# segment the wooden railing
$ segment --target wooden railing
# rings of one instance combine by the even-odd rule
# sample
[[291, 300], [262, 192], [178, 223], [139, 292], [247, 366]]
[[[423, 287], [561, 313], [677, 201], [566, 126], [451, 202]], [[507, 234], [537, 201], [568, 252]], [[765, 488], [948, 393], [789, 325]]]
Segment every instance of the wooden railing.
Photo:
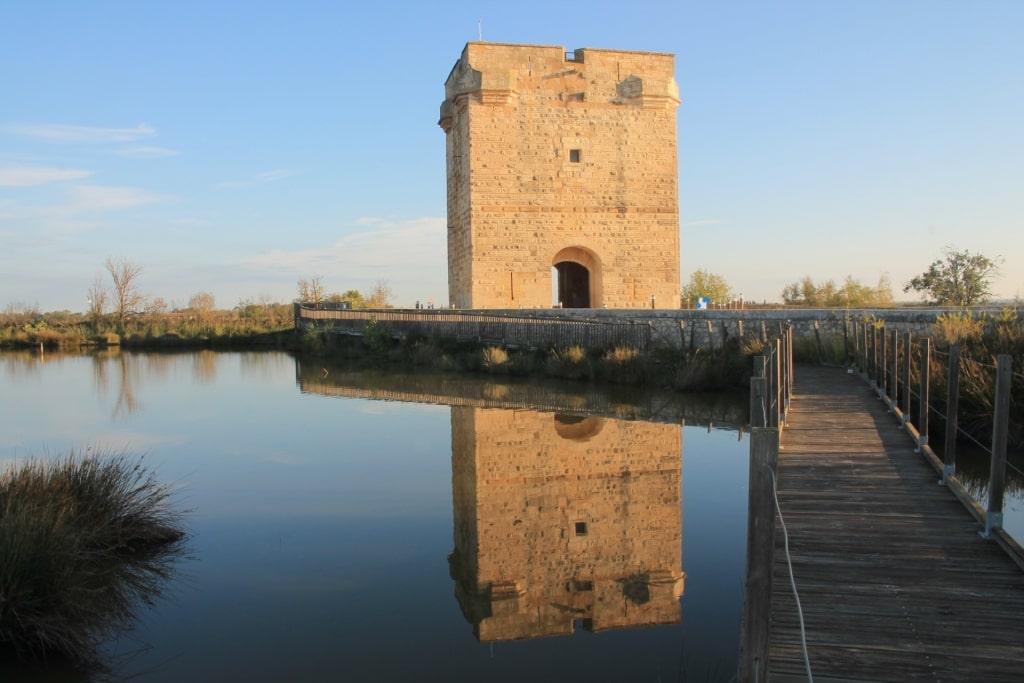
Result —
[[793, 387], [793, 334], [791, 326], [779, 337], [767, 345], [765, 355], [755, 357], [750, 396], [750, 418], [751, 430], [749, 462], [748, 509], [748, 533], [746, 558], [744, 610], [742, 620], [738, 681], [767, 681], [768, 650], [775, 530], [775, 474], [777, 467], [781, 432], [785, 425]]
[[651, 344], [651, 326], [644, 321], [596, 319], [574, 316], [536, 316], [451, 309], [344, 309], [323, 304], [295, 304], [295, 325], [300, 332], [315, 329], [336, 334], [362, 335], [369, 320], [375, 320], [385, 325], [395, 337], [404, 337], [412, 334], [472, 341], [504, 347], [549, 348], [566, 348], [577, 345], [587, 349], [606, 349], [618, 347], [646, 350]]
[[[1006, 478], [1009, 413], [1013, 372], [1011, 355], [999, 354], [995, 366], [964, 358], [958, 344], [951, 345], [947, 352], [937, 352], [929, 338], [920, 338], [915, 344], [909, 333], [886, 332], [884, 328], [872, 326], [863, 330], [863, 337], [857, 345], [857, 364], [861, 374], [915, 441], [918, 449], [941, 476], [939, 483], [948, 487], [984, 527], [982, 536], [996, 540], [1024, 568], [1024, 553], [1019, 542], [1003, 530], [1003, 509]], [[979, 369], [990, 368], [994, 373], [992, 407], [992, 435], [990, 445], [985, 447], [990, 456], [987, 503], [983, 505], [968, 490], [956, 475], [956, 445], [961, 432], [958, 425], [961, 372], [965, 367], [976, 373]], [[929, 417], [935, 410], [931, 403], [931, 387], [934, 355], [947, 358], [945, 378], [946, 390], [943, 457], [939, 458], [929, 444]]]

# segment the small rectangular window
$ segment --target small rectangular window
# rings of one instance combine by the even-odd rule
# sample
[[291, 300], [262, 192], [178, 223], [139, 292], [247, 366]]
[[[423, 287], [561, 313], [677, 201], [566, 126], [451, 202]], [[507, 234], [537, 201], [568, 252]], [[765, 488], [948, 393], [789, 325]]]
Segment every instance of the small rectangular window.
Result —
[[569, 161], [572, 163], [581, 163], [581, 149], [569, 149]]
[[576, 522], [574, 526], [575, 526], [575, 536], [583, 536], [587, 535], [587, 522]]

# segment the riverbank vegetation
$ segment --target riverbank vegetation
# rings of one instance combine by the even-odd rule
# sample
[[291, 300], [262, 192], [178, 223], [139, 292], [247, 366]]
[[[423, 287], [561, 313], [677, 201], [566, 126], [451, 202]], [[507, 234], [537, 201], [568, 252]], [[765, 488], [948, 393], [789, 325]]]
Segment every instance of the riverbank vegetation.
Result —
[[371, 319], [360, 336], [306, 333], [299, 344], [302, 352], [320, 357], [325, 364], [339, 364], [354, 368], [385, 367], [399, 371], [421, 369], [446, 372], [464, 372], [523, 377], [538, 377], [632, 385], [651, 385], [682, 391], [709, 391], [734, 389], [745, 386], [751, 374], [752, 357], [760, 353], [763, 344], [758, 340], [733, 338], [711, 351], [697, 349], [687, 352], [666, 348], [657, 348], [646, 351], [622, 346], [601, 350], [588, 350], [578, 345], [555, 348], [499, 347], [474, 341], [432, 337], [414, 333], [399, 337], [382, 321]]
[[294, 324], [292, 304], [273, 303], [265, 301], [245, 300], [231, 310], [215, 310], [209, 297], [209, 306], [193, 305], [169, 311], [165, 305], [156, 306], [123, 318], [111, 313], [100, 315], [64, 311], [41, 313], [36, 307], [10, 303], [0, 314], [0, 348], [27, 348], [66, 349], [92, 346], [157, 347], [238, 347], [264, 345], [280, 346], [291, 340]]
[[33, 459], [5, 467], [0, 477], [0, 658], [34, 662], [56, 658], [84, 668], [96, 665], [96, 648], [107, 638], [130, 625], [138, 606], [160, 597], [178, 559], [183, 553], [185, 535], [180, 511], [173, 505], [171, 488], [158, 482], [140, 461], [123, 454], [84, 455], [73, 453], [61, 459]]

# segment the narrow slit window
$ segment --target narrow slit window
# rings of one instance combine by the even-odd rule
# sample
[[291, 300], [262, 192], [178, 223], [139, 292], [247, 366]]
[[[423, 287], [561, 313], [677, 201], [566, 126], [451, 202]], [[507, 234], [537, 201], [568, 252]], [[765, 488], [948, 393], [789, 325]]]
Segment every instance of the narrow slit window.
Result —
[[581, 149], [569, 149], [569, 161], [572, 163], [581, 163]]

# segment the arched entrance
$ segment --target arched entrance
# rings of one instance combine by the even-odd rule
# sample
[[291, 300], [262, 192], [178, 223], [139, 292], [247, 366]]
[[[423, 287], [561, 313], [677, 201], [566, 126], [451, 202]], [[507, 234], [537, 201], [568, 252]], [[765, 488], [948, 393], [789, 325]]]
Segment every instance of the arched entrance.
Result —
[[590, 308], [589, 271], [582, 265], [571, 262], [563, 262], [555, 265], [558, 281], [558, 298], [563, 308]]
[[594, 253], [580, 247], [569, 247], [558, 252], [552, 261], [553, 291], [554, 305], [566, 308], [595, 308], [600, 306], [601, 294], [600, 262]]

